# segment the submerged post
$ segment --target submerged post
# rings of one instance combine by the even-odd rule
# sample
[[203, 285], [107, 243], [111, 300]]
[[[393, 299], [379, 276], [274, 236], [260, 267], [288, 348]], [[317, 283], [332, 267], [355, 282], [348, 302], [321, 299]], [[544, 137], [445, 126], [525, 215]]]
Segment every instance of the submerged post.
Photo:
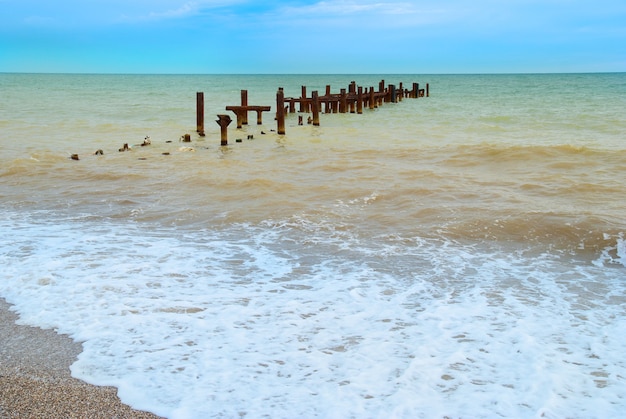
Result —
[[218, 114], [218, 120], [216, 120], [221, 129], [221, 145], [225, 147], [228, 143], [227, 136], [227, 128], [230, 123], [231, 123], [231, 119], [229, 115], [222, 114]]
[[301, 91], [300, 112], [304, 113], [308, 112], [308, 107], [306, 101], [306, 95], [307, 90], [306, 86], [301, 86]]
[[312, 91], [312, 101], [311, 105], [312, 111], [312, 117], [313, 121], [312, 122], [314, 126], [318, 126], [320, 125], [319, 118], [319, 100], [318, 91]]
[[204, 93], [202, 92], [197, 92], [197, 132], [202, 136], [204, 136]]
[[[243, 107], [247, 107], [248, 105], [248, 91], [246, 90], [241, 90], [241, 106]], [[241, 119], [241, 123], [244, 125], [248, 125], [248, 115], [247, 111], [246, 111], [242, 113]]]
[[277, 124], [277, 133], [283, 135], [285, 134], [285, 118], [284, 97], [284, 93], [283, 88], [279, 88], [277, 92], [276, 98], [277, 106], [276, 116]]
[[349, 108], [349, 112], [351, 113], [355, 113], [355, 101], [351, 98], [355, 98], [356, 94], [356, 82], [352, 81], [349, 86], [348, 90], [350, 95]]
[[347, 89], [344, 88], [340, 89], [340, 98], [339, 109], [339, 113], [346, 113], [347, 109], [347, 95], [346, 90]]

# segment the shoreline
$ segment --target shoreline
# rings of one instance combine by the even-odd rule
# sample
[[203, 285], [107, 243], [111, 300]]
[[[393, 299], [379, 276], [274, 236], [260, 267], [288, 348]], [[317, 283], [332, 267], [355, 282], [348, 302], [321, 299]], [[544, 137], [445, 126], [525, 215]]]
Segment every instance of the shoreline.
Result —
[[13, 418], [38, 417], [91, 418], [120, 418], [159, 419], [152, 413], [135, 410], [121, 402], [117, 395], [117, 388], [92, 385], [72, 377], [69, 368], [82, 351], [82, 344], [75, 342], [67, 336], [58, 334], [52, 330], [45, 330], [35, 327], [16, 325], [18, 315], [10, 310], [10, 304], [0, 297], [0, 417]]

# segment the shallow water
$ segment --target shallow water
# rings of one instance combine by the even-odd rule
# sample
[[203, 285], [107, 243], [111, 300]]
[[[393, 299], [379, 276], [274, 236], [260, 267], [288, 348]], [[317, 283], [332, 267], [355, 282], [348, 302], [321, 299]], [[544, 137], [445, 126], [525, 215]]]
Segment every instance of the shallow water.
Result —
[[[2, 74], [0, 200], [4, 216], [0, 222], [1, 295], [14, 305], [24, 323], [57, 329], [84, 343], [85, 350], [72, 368], [74, 376], [93, 383], [119, 386], [122, 401], [167, 417], [245, 416], [397, 417], [490, 416], [617, 417], [625, 409], [624, 357], [626, 250], [623, 194], [626, 184], [626, 74], [537, 75], [141, 76]], [[430, 83], [430, 98], [408, 99], [359, 114], [321, 114], [321, 126], [297, 126], [297, 114], [288, 116], [286, 136], [276, 135], [274, 118], [265, 113], [263, 126], [229, 127], [229, 147], [219, 146], [219, 127], [210, 120], [227, 106], [240, 103], [240, 89], [249, 89], [249, 104], [274, 105], [277, 87], [284, 87], [286, 96], [300, 96], [300, 85], [323, 92], [327, 83], [337, 90], [353, 80], [365, 87], [376, 86], [383, 77], [388, 83]], [[205, 91], [206, 138], [195, 135], [195, 91]], [[184, 132], [192, 134], [192, 144], [178, 143]], [[132, 152], [117, 152], [123, 143], [131, 143]], [[152, 146], [138, 146], [150, 134]]]

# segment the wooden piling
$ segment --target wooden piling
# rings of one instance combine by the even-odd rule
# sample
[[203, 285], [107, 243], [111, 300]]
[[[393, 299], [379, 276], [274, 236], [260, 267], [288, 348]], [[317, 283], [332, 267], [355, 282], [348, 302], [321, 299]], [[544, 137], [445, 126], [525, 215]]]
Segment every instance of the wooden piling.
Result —
[[339, 113], [346, 113], [347, 109], [347, 95], [346, 90], [347, 89], [344, 88], [340, 89], [340, 96]]
[[221, 129], [221, 145], [224, 146], [228, 145], [227, 132], [227, 128], [230, 123], [231, 123], [231, 119], [229, 115], [223, 114], [218, 114], [218, 120], [216, 120]]
[[[356, 82], [352, 81], [349, 86], [349, 91], [348, 89], [351, 98], [354, 98], [356, 95]], [[355, 113], [355, 106], [356, 104], [354, 100], [350, 99], [349, 105], [349, 109], [350, 113]]]
[[357, 93], [357, 112], [358, 114], [362, 114], [363, 112], [363, 90], [362, 86], [358, 86]]
[[320, 125], [319, 116], [319, 100], [318, 91], [313, 91], [312, 94], [311, 106], [312, 112], [313, 124], [314, 126], [318, 126]]
[[394, 84], [390, 84], [388, 85], [389, 93], [389, 101], [392, 103], [396, 103], [397, 101], [397, 96], [396, 87]]
[[[241, 90], [241, 106], [243, 107], [247, 107], [248, 105], [248, 91], [246, 90]], [[245, 112], [242, 114], [242, 118], [241, 123], [244, 125], [248, 125], [248, 114], [249, 113]]]
[[284, 92], [282, 87], [278, 89], [276, 97], [277, 105], [276, 119], [277, 121], [277, 133], [283, 135], [285, 134], [285, 117], [284, 96]]
[[197, 132], [202, 136], [204, 136], [204, 93], [202, 92], [197, 92]]
[[429, 97], [429, 83], [426, 83], [426, 97]]
[[300, 112], [306, 113], [308, 112], [306, 100], [305, 100], [307, 96], [306, 97], [306, 93], [307, 89], [306, 86], [301, 86], [301, 91]]

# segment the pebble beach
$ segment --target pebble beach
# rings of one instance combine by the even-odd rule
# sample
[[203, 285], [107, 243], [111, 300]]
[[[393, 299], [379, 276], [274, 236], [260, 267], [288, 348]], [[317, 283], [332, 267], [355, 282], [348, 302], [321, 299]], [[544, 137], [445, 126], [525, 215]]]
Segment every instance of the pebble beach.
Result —
[[18, 318], [10, 309], [10, 305], [0, 298], [0, 378], [0, 418], [132, 418], [151, 419], [159, 417], [150, 413], [134, 410], [120, 402], [115, 387], [94, 386], [71, 377], [69, 368], [82, 350], [82, 345], [64, 335], [60, 335], [51, 330], [47, 330], [15, 324]]

